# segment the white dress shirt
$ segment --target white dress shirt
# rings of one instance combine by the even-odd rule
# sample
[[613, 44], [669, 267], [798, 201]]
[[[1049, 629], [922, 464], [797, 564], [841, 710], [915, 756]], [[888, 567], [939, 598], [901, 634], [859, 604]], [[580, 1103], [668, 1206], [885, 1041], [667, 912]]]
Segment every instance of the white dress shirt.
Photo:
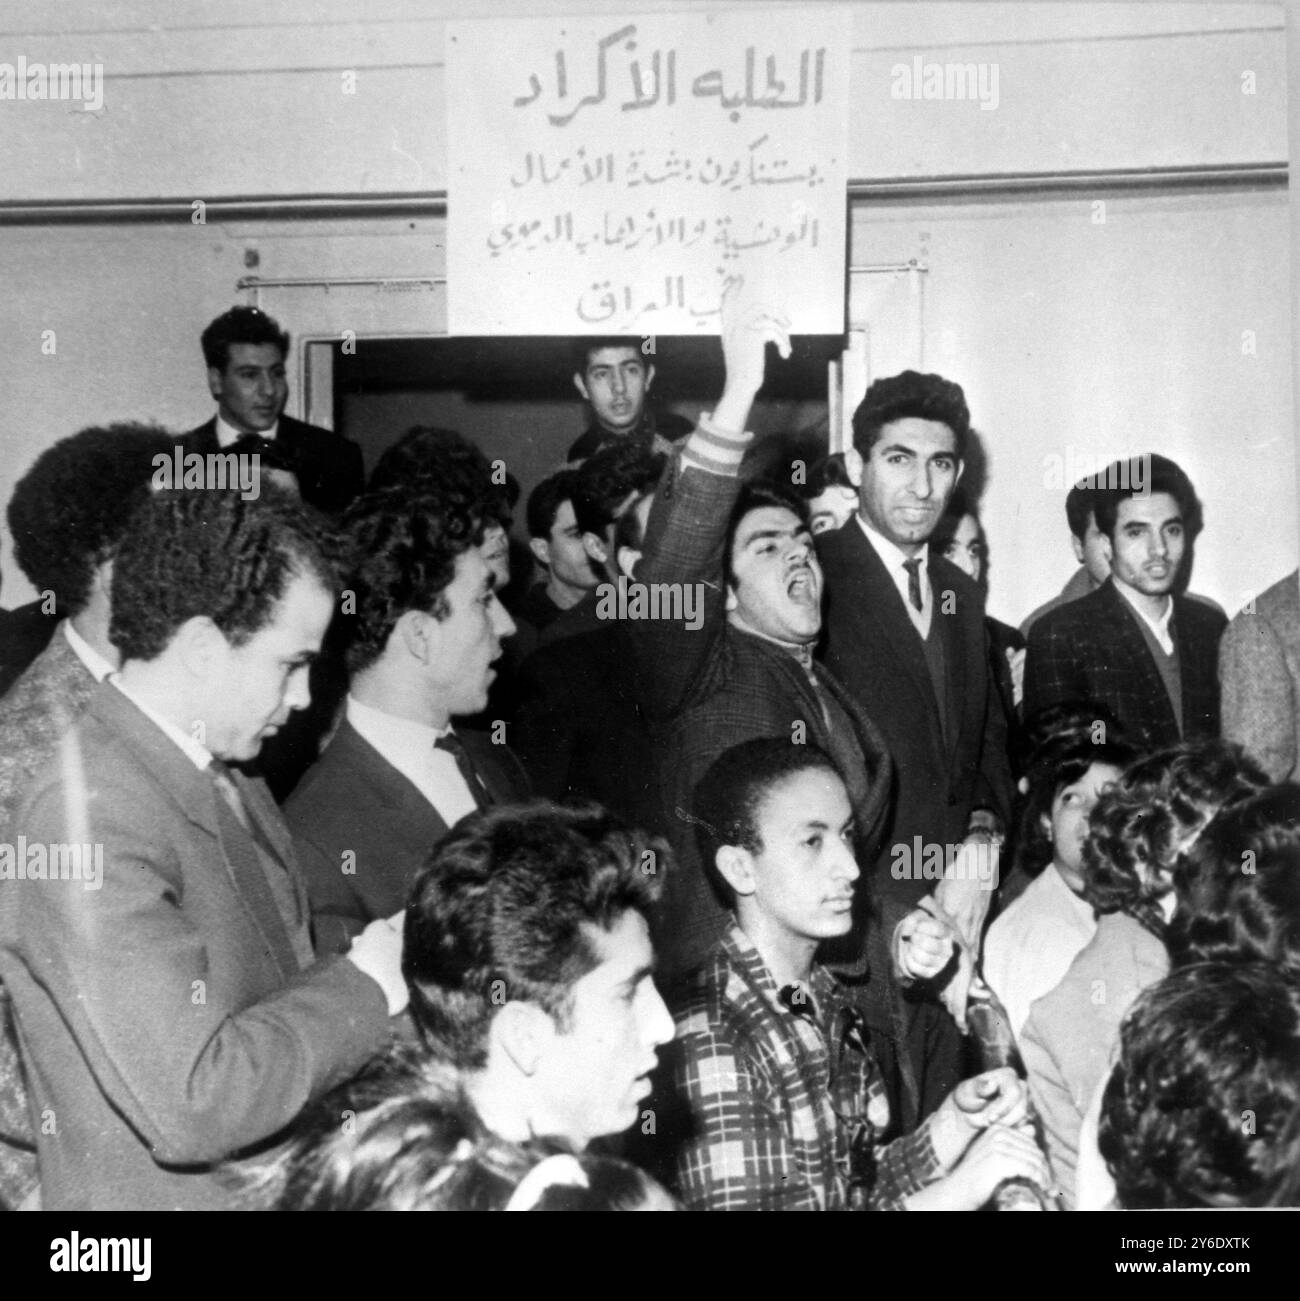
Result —
[[214, 757], [211, 752], [192, 735], [155, 711], [135, 696], [123, 685], [120, 675], [114, 674], [111, 680], [113, 686], [117, 689], [179, 746], [189, 760], [201, 771], [207, 771]]
[[70, 619], [63, 619], [60, 624], [66, 642], [97, 683], [101, 683], [115, 671], [113, 665], [77, 633]]
[[[923, 640], [928, 637], [933, 613], [933, 600], [928, 573], [928, 549], [923, 545], [914, 558], [910, 557], [895, 544], [867, 524], [859, 513], [855, 517], [866, 537], [877, 553], [899, 592], [908, 615]], [[919, 560], [918, 577], [923, 607], [919, 612], [912, 603], [909, 594], [909, 577], [904, 563], [912, 559]]]
[[1138, 603], [1137, 594], [1126, 584], [1117, 578], [1112, 578], [1115, 588], [1151, 631], [1167, 656], [1174, 654], [1174, 644], [1170, 628], [1174, 605], [1172, 597], [1167, 596], [1164, 612], [1158, 619], [1152, 619]]
[[450, 827], [478, 807], [473, 794], [450, 753], [435, 748], [436, 740], [452, 731], [450, 727], [440, 730], [425, 724], [390, 714], [363, 703], [349, 694], [346, 704], [346, 716], [353, 728], [389, 763], [418, 789]]
[[[220, 448], [224, 449], [231, 446], [240, 439], [250, 436], [244, 431], [240, 430], [226, 422], [219, 412], [216, 417], [215, 430], [218, 443]], [[259, 432], [256, 436], [273, 441], [278, 431], [278, 420], [268, 429]]]

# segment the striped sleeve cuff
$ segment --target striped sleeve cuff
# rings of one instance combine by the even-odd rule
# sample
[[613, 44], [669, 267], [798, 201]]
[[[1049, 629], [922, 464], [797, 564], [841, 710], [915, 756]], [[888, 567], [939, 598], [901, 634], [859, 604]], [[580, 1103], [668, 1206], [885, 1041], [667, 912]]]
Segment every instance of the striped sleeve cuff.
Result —
[[681, 457], [682, 469], [693, 466], [706, 472], [729, 477], [736, 476], [745, 453], [753, 440], [753, 434], [747, 431], [735, 432], [723, 429], [713, 423], [710, 413], [701, 413], [698, 424], [684, 445]]

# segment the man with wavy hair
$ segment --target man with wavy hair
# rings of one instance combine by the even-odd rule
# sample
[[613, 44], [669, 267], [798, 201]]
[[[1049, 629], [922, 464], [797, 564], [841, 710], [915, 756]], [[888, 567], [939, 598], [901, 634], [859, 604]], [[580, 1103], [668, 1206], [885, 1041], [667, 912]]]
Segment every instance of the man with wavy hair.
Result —
[[321, 522], [276, 489], [246, 501], [234, 490], [156, 491], [141, 503], [115, 555], [110, 637], [122, 660], [121, 672], [100, 686], [55, 757], [29, 784], [11, 828], [27, 849], [21, 857], [0, 856], [0, 976], [10, 993], [37, 1129], [42, 1202], [46, 1209], [203, 1209], [231, 1205], [217, 1163], [257, 1151], [281, 1133], [308, 1101], [350, 1076], [388, 1042], [389, 1018], [405, 1008], [398, 932], [386, 922], [374, 923], [341, 959], [315, 962], [309, 932], [306, 896], [286, 827], [264, 787], [226, 767], [249, 759], [308, 697], [307, 674], [332, 612], [337, 582]]

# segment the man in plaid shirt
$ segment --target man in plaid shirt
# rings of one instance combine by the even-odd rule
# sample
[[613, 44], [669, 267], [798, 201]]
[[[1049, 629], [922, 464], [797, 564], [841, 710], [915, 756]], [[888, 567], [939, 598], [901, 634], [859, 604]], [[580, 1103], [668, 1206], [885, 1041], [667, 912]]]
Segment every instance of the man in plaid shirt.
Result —
[[1022, 1083], [1009, 1068], [963, 1081], [915, 1133], [881, 1144], [890, 1123], [889, 1104], [860, 1017], [829, 972], [813, 960], [819, 943], [849, 930], [858, 867], [853, 855], [853, 816], [845, 785], [829, 756], [814, 746], [766, 738], [734, 746], [716, 761], [698, 787], [694, 813], [704, 861], [732, 902], [735, 920], [677, 1005], [673, 1061], [677, 1101], [689, 1109], [688, 1135], [677, 1153], [677, 1189], [688, 1208], [752, 1210], [977, 1209], [1007, 1177], [1025, 1177], [1045, 1188], [1050, 1182], [1044, 1159], [1025, 1127], [1026, 1097]]

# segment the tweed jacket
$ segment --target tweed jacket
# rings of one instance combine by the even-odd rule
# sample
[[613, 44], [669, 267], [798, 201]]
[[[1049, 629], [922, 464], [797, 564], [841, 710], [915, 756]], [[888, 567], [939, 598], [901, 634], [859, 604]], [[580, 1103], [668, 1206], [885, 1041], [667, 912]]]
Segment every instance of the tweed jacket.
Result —
[[1096, 701], [1109, 707], [1124, 727], [1127, 738], [1140, 748], [1155, 749], [1186, 739], [1217, 738], [1220, 730], [1220, 700], [1217, 673], [1219, 639], [1227, 622], [1224, 616], [1202, 601], [1174, 595], [1173, 634], [1180, 666], [1183, 727], [1180, 735], [1177, 718], [1132, 607], [1109, 580], [1096, 591], [1044, 615], [1030, 633], [1025, 670], [1025, 717], [1045, 707], [1068, 701]]
[[1232, 620], [1220, 643], [1219, 673], [1222, 690], [1223, 736], [1241, 744], [1261, 764], [1272, 782], [1295, 781], [1300, 774], [1300, 573], [1294, 572], [1269, 588]]
[[[93, 676], [78, 657], [60, 628], [0, 702], [0, 840], [12, 844], [17, 839], [11, 826], [14, 810], [23, 787], [55, 752], [60, 737], [75, 723], [97, 686]], [[36, 1187], [35, 1133], [28, 1118], [27, 1097], [15, 1031], [12, 1026], [7, 995], [0, 984], [0, 1206], [17, 1207]]]
[[251, 829], [239, 823], [208, 775], [111, 683], [104, 683], [61, 743], [61, 753], [27, 788], [14, 823], [30, 846], [83, 846], [81, 879], [65, 870], [58, 879], [0, 878], [0, 976], [9, 991], [26, 1069], [31, 1115], [55, 1119], [38, 1127], [38, 1156], [44, 1209], [198, 1209], [231, 1206], [234, 1196], [216, 1167], [223, 1160], [260, 1150], [277, 1139], [306, 1103], [352, 1074], [389, 1041], [387, 1003], [379, 985], [347, 960], [312, 961], [306, 895], [287, 830], [263, 785], [234, 776]]
[[[345, 953], [353, 937], [373, 920], [389, 917], [405, 907], [416, 872], [449, 826], [426, 797], [344, 719], [322, 756], [303, 778], [283, 810], [306, 876], [317, 954]], [[524, 772], [508, 748], [492, 745], [487, 736], [458, 728], [456, 732], [494, 801], [505, 804], [529, 797], [529, 783]]]

